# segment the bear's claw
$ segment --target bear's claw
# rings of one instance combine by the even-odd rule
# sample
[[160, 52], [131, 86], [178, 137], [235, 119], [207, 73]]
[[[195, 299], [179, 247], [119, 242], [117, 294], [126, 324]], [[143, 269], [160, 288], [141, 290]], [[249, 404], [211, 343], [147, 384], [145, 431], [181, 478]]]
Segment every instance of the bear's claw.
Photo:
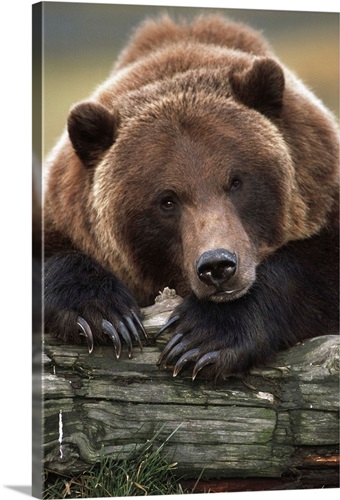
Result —
[[122, 321], [118, 321], [117, 326], [117, 330], [121, 335], [127, 344], [128, 346], [128, 356], [131, 360], [132, 356], [132, 352], [133, 350], [131, 338], [128, 330], [124, 323]]
[[181, 316], [177, 315], [168, 320], [166, 324], [161, 328], [155, 336], [155, 340], [156, 339], [167, 329], [180, 319], [180, 317]]
[[179, 358], [175, 365], [173, 372], [173, 378], [174, 376], [175, 378], [185, 365], [187, 363], [191, 361], [197, 361], [199, 354], [200, 350], [196, 348], [189, 351], [188, 351]]
[[[167, 368], [168, 366], [175, 357], [182, 355], [183, 351], [185, 351], [188, 346], [188, 341], [187, 343], [185, 340], [178, 343], [170, 350], [162, 364], [164, 368]], [[186, 352], [191, 352], [189, 351], [188, 351]]]
[[[102, 331], [112, 339], [114, 345], [116, 358], [119, 359], [121, 354], [121, 343], [120, 336], [122, 336], [128, 347], [128, 357], [132, 359], [133, 349], [131, 335], [137, 342], [142, 352], [143, 349], [141, 340], [137, 329], [133, 321], [134, 318], [146, 338], [147, 336], [144, 328], [136, 313], [131, 309], [130, 311], [133, 317], [126, 315], [123, 316], [123, 320], [117, 321], [114, 328], [111, 322], [105, 319], [102, 320]], [[92, 353], [94, 344], [93, 334], [91, 328], [87, 322], [83, 317], [78, 316], [77, 321], [77, 325], [80, 330], [80, 334], [86, 337], [89, 353]]]
[[[219, 351], [212, 351], [205, 354], [200, 357], [201, 352], [199, 348], [194, 348], [181, 355], [181, 356], [176, 363], [173, 370], [173, 377], [176, 377], [186, 364], [190, 362], [196, 362], [193, 369], [192, 376], [192, 380], [194, 380], [201, 369], [203, 369], [206, 365], [214, 363], [219, 354]], [[172, 359], [181, 354], [188, 344], [184, 341], [177, 343], [184, 335], [178, 334], [171, 340], [175, 340], [169, 348], [169, 344], [161, 355], [158, 364], [162, 364], [163, 368], [167, 368], [168, 363], [170, 363]], [[181, 336], [175, 339], [179, 335]]]
[[126, 315], [123, 318], [129, 328], [130, 333], [131, 332], [138, 344], [142, 353], [143, 350], [142, 345], [139, 334], [133, 322], [132, 318]]
[[78, 316], [77, 320], [77, 324], [81, 331], [80, 334], [86, 337], [88, 348], [89, 353], [92, 353], [94, 344], [92, 331], [89, 325], [86, 321], [85, 319], [80, 316]]
[[215, 361], [219, 354], [219, 351], [213, 351], [208, 353], [207, 353], [200, 358], [196, 363], [193, 370], [192, 375], [192, 380], [196, 380], [195, 379], [199, 371], [207, 365], [215, 362]]
[[179, 333], [177, 333], [168, 343], [163, 351], [159, 357], [158, 362], [157, 360], [157, 365], [161, 365], [163, 362], [164, 358], [166, 358], [165, 363], [168, 355], [174, 346], [180, 341], [183, 336], [183, 334]]
[[146, 340], [147, 338], [148, 340], [148, 336], [142, 323], [138, 315], [134, 309], [130, 309], [130, 311], [133, 317], [137, 324], [140, 328]]
[[117, 331], [110, 322], [104, 319], [103, 318], [102, 324], [102, 328], [104, 333], [108, 335], [112, 340], [114, 345], [116, 357], [118, 359], [120, 358], [121, 350], [121, 344], [118, 332]]

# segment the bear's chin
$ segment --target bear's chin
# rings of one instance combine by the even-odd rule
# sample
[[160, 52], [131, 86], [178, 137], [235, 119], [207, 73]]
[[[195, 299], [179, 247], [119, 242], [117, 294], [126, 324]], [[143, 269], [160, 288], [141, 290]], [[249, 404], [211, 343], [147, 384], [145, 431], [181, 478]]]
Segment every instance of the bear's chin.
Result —
[[238, 289], [216, 293], [210, 296], [209, 299], [210, 300], [214, 302], [226, 302], [230, 301], [235, 300], [241, 297], [248, 291], [249, 287], [245, 287], [241, 289]]
[[246, 294], [249, 289], [251, 285], [247, 286], [243, 286], [245, 287], [235, 289], [212, 293], [207, 296], [204, 296], [196, 294], [197, 298], [200, 300], [205, 300], [217, 303], [227, 302], [235, 300], [241, 297], [245, 294]]

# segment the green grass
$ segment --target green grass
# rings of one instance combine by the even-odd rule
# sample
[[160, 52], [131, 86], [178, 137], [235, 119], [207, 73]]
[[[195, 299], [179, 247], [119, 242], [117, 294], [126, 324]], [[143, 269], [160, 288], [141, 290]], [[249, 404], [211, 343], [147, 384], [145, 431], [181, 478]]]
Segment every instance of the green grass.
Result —
[[179, 479], [175, 477], [174, 473], [177, 463], [169, 463], [164, 457], [163, 450], [171, 436], [175, 433], [177, 429], [159, 446], [155, 446], [155, 442], [162, 429], [149, 440], [145, 444], [131, 452], [123, 459], [108, 457], [104, 457], [86, 472], [73, 477], [62, 476], [50, 471], [45, 471], [45, 489], [43, 493], [43, 499], [75, 498], [90, 498], [123, 496], [138, 496], [159, 495], [192, 493], [182, 489]]

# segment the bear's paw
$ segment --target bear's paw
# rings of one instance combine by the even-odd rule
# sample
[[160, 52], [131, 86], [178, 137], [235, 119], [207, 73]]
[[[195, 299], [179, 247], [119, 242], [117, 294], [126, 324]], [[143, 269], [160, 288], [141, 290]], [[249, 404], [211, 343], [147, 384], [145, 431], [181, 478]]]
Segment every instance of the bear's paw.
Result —
[[81, 337], [85, 337], [89, 352], [93, 351], [94, 345], [107, 344], [113, 342], [116, 358], [120, 358], [122, 347], [121, 338], [127, 346], [129, 359], [133, 354], [133, 341], [137, 342], [142, 351], [142, 337], [146, 338], [146, 333], [139, 316], [139, 309], [134, 299], [123, 282], [110, 272], [103, 268], [89, 257], [77, 252], [69, 252], [52, 257], [45, 263], [45, 330], [66, 342], [81, 344]]
[[207, 378], [224, 379], [229, 377], [246, 373], [256, 365], [268, 360], [273, 353], [268, 344], [263, 345], [264, 336], [257, 336], [249, 327], [249, 321], [245, 320], [247, 324], [241, 324], [240, 315], [236, 316], [229, 304], [221, 304], [198, 300], [194, 295], [190, 295], [177, 307], [166, 325], [158, 332], [157, 337], [167, 329], [174, 334], [165, 347], [158, 360], [158, 365], [165, 369], [173, 365], [173, 377], [177, 376], [182, 370], [190, 367], [193, 381], [202, 369]]

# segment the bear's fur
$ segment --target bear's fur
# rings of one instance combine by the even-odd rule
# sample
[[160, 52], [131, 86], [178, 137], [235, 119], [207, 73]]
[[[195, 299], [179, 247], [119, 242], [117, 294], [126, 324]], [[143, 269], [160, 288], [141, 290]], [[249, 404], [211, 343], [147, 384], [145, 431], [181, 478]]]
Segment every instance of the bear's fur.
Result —
[[138, 321], [138, 306], [147, 306], [166, 285], [185, 298], [174, 314], [171, 326], [174, 336], [159, 359], [162, 367], [178, 359], [174, 371], [175, 375], [187, 363], [193, 363], [193, 377], [206, 365], [211, 377], [225, 377], [267, 362], [276, 352], [308, 337], [338, 332], [338, 286], [338, 182], [339, 140], [335, 120], [321, 103], [275, 56], [264, 39], [251, 28], [217, 17], [201, 16], [192, 23], [175, 23], [169, 17], [144, 22], [120, 57], [112, 74], [89, 100], [73, 107], [69, 114], [66, 132], [52, 153], [47, 164], [44, 212], [45, 220], [45, 328], [65, 341], [80, 342], [78, 327], [87, 335], [89, 344], [109, 342], [108, 329], [115, 344], [117, 358], [120, 354], [120, 337], [124, 338], [132, 353], [131, 338], [138, 340], [143, 330]]

